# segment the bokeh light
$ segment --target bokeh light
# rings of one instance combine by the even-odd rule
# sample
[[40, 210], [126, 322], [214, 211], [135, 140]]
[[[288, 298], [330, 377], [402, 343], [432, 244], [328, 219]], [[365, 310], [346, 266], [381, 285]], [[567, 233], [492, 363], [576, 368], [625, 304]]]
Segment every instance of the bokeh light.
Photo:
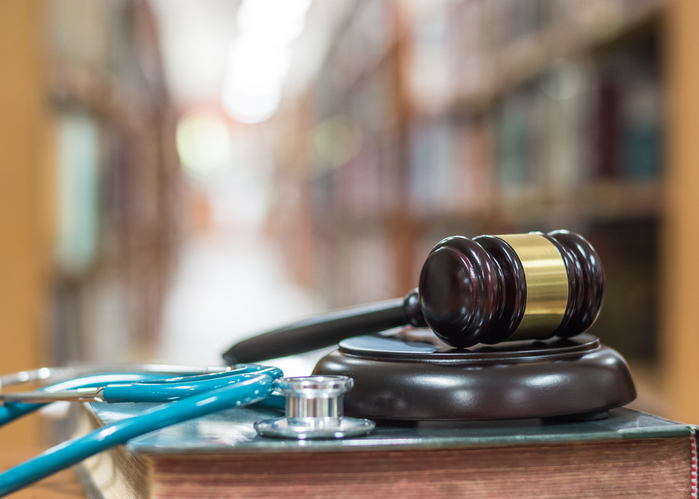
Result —
[[181, 117], [178, 123], [177, 128], [176, 144], [178, 152], [184, 171], [191, 177], [197, 180], [205, 180], [224, 168], [230, 163], [232, 148], [232, 143], [229, 129], [225, 120], [215, 114], [204, 112], [198, 112]]
[[292, 55], [290, 44], [294, 42], [304, 29], [306, 14], [312, 0], [245, 0], [238, 11], [237, 20], [239, 35], [231, 45], [228, 63], [221, 91], [222, 103], [225, 111], [234, 119], [243, 123], [256, 123], [261, 122], [273, 116], [279, 105], [282, 89], [286, 75], [291, 65]]

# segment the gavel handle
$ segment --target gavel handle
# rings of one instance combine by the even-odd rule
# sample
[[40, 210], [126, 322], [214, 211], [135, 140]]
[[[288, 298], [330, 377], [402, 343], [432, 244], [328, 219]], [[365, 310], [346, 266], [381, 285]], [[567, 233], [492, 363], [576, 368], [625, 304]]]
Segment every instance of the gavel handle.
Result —
[[230, 366], [239, 363], [250, 363], [297, 354], [333, 345], [344, 339], [355, 336], [374, 333], [408, 324], [410, 319], [404, 308], [404, 298], [386, 301], [332, 312], [300, 321], [278, 329], [247, 339], [236, 344], [223, 354], [224, 359]]

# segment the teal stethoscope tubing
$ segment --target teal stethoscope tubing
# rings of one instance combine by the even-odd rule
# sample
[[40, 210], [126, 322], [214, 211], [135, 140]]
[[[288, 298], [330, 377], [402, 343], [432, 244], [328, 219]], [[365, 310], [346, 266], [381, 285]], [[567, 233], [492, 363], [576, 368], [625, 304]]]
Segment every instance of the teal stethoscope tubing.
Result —
[[[223, 386], [230, 382], [231, 376], [268, 369], [262, 366], [252, 365], [244, 365], [232, 371], [198, 375], [176, 376], [160, 373], [146, 372], [95, 374], [68, 380], [45, 387], [40, 390], [51, 393], [80, 388], [104, 387], [103, 395], [107, 402], [166, 402]], [[11, 421], [41, 408], [45, 403], [6, 402], [0, 409], [0, 427]], [[284, 409], [284, 397], [275, 395], [263, 401], [261, 405]]]
[[[119, 374], [101, 374], [86, 376], [61, 382], [42, 388], [41, 391], [54, 392], [79, 388], [86, 388], [103, 386], [113, 383], [122, 383], [152, 381], [161, 380], [164, 376], [161, 374], [147, 373], [121, 373]], [[13, 420], [30, 413], [48, 404], [42, 403], [33, 403], [9, 402], [0, 407], [0, 426], [7, 424]]]
[[[140, 415], [107, 425], [86, 435], [60, 444], [0, 475], [0, 496], [6, 495], [102, 451], [126, 442], [133, 438], [178, 423], [237, 406], [253, 404], [270, 396], [273, 389], [273, 381], [282, 375], [281, 369], [247, 365], [243, 372], [236, 370], [220, 375], [203, 375], [203, 382], [226, 380], [222, 383], [212, 383], [213, 389], [203, 389], [185, 390], [184, 398], [157, 406]], [[68, 389], [67, 384], [74, 383], [70, 388], [96, 386], [104, 386], [104, 379], [101, 384], [93, 380], [101, 375], [96, 375], [69, 381], [46, 387], [47, 392]], [[146, 379], [146, 373], [141, 373], [141, 380], [132, 379], [140, 383], [167, 386], [174, 378], [160, 379]], [[18, 412], [25, 414], [44, 404], [30, 404], [8, 403], [3, 409], [9, 405], [33, 407], [20, 407]], [[117, 375], [104, 375], [113, 381]], [[130, 375], [136, 378], [138, 374], [123, 374], [127, 379]], [[164, 397], [171, 397], [171, 393], [165, 390]], [[128, 382], [130, 380], [120, 380], [116, 383]], [[13, 415], [8, 421], [19, 416]], [[56, 389], [59, 384], [63, 388]]]

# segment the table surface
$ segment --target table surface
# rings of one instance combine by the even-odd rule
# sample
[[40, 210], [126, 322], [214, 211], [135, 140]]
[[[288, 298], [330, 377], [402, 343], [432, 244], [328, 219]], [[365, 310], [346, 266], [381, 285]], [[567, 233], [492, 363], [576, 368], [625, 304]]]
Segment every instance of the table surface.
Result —
[[[69, 470], [65, 470], [61, 472], [46, 478], [29, 487], [21, 490], [9, 496], [14, 499], [64, 499], [77, 498], [84, 499], [85, 495], [73, 471]], [[40, 453], [46, 449], [38, 448], [33, 449], [9, 450], [0, 450], [0, 469], [5, 470], [26, 460]]]

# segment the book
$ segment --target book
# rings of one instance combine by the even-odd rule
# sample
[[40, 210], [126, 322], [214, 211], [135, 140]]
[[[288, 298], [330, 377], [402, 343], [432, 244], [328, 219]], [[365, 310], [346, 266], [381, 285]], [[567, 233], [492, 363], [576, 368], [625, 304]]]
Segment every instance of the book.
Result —
[[[259, 437], [253, 428], [253, 422], [280, 415], [271, 409], [254, 407], [233, 409], [144, 435], [122, 446], [90, 458], [76, 467], [78, 476], [90, 498], [135, 497], [200, 497], [476, 497], [696, 497], [696, 427], [624, 408], [611, 410], [607, 419], [584, 421], [516, 420], [512, 421], [462, 422], [381, 423], [366, 437], [337, 440], [300, 441]], [[139, 414], [151, 404], [90, 404], [86, 404], [84, 431]]]

